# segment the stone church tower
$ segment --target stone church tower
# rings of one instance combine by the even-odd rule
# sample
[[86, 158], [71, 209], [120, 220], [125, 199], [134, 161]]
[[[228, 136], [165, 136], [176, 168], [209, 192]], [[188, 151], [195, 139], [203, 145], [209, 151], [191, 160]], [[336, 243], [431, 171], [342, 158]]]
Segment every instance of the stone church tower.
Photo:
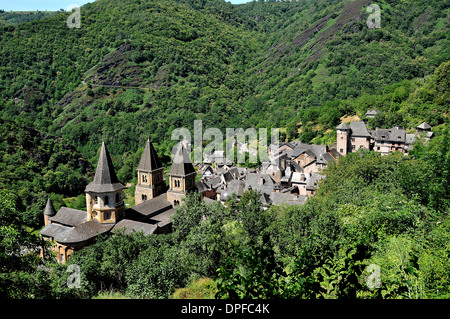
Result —
[[101, 223], [116, 223], [122, 219], [124, 215], [124, 204], [122, 190], [126, 187], [121, 183], [119, 182], [115, 173], [110, 156], [104, 142], [102, 142], [101, 150], [96, 170], [94, 180], [85, 188], [86, 197], [87, 217], [87, 221], [94, 219]]
[[336, 148], [339, 153], [344, 156], [346, 156], [350, 151], [351, 153], [351, 144], [350, 140], [351, 136], [351, 131], [350, 127], [346, 124], [345, 123], [341, 123], [340, 125], [336, 127], [337, 133]]
[[194, 168], [184, 146], [180, 145], [174, 157], [170, 172], [168, 173], [169, 177], [169, 189], [167, 193], [167, 201], [174, 205], [178, 205], [182, 203], [183, 199], [187, 193], [195, 189], [195, 181], [196, 173]]
[[138, 181], [135, 192], [135, 204], [137, 205], [147, 200], [152, 199], [166, 191], [166, 186], [163, 179], [163, 167], [152, 144], [148, 138], [140, 162], [137, 168]]

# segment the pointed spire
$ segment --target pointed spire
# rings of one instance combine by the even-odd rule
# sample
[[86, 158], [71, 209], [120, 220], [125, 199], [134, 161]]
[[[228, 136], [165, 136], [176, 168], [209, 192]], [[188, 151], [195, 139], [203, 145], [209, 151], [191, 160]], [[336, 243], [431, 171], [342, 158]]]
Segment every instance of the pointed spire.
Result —
[[54, 216], [56, 213], [56, 211], [54, 207], [50, 198], [48, 198], [44, 212], [44, 215], [46, 215], [50, 217]]
[[112, 162], [111, 158], [103, 140], [102, 144], [99, 158], [95, 174], [94, 180], [86, 187], [85, 192], [108, 192], [115, 191], [126, 187], [118, 181]]
[[180, 144], [176, 153], [174, 157], [173, 161], [169, 175], [185, 176], [191, 173], [195, 173], [195, 170], [187, 153], [186, 150], [182, 144]]
[[152, 144], [148, 138], [142, 155], [138, 166], [137, 170], [148, 171], [153, 171], [157, 169], [162, 167], [161, 161], [158, 157], [156, 152]]

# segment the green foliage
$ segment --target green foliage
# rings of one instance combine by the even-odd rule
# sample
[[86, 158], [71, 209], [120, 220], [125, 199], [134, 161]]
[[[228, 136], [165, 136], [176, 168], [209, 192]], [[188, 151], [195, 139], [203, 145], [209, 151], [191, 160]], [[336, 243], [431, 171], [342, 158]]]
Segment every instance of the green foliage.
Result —
[[40, 273], [32, 273], [39, 261], [39, 239], [27, 229], [21, 226], [21, 215], [19, 210], [17, 209], [16, 198], [13, 194], [4, 190], [0, 190], [0, 292], [0, 296], [10, 298], [29, 298], [36, 294], [37, 291], [40, 290], [43, 283], [39, 283]]
[[83, 192], [88, 180], [88, 175], [92, 176], [92, 168], [87, 161], [81, 158], [80, 154], [63, 139], [40, 133], [33, 129], [15, 122], [0, 119], [0, 134], [2, 138], [0, 145], [0, 187], [10, 190], [18, 196], [17, 204], [24, 213], [19, 223], [26, 225], [36, 227], [43, 224], [42, 214], [48, 195], [59, 207], [62, 203], [62, 199], [57, 195], [70, 196], [76, 196]]

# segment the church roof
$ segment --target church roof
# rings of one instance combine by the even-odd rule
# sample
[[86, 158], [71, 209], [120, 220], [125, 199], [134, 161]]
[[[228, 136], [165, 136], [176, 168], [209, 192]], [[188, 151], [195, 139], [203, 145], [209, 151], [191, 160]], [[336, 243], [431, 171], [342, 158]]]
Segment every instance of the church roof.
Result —
[[87, 216], [87, 212], [85, 211], [69, 208], [65, 207], [61, 207], [56, 214], [52, 217], [50, 219], [52, 223], [56, 223], [68, 226], [76, 226], [81, 224], [86, 221]]
[[140, 220], [150, 217], [154, 216], [172, 208], [172, 204], [167, 201], [167, 194], [164, 193], [151, 199], [145, 201], [139, 204], [129, 208], [125, 210], [125, 215], [127, 219]]
[[137, 170], [148, 171], [153, 171], [157, 169], [162, 168], [162, 165], [153, 146], [149, 139], [147, 141], [137, 169]]
[[56, 213], [56, 211], [50, 199], [51, 198], [48, 198], [44, 212], [44, 215], [50, 216], [54, 216]]
[[84, 242], [108, 231], [115, 225], [113, 224], [102, 224], [95, 220], [92, 220], [81, 224], [74, 227], [65, 226], [57, 224], [49, 224], [43, 228], [40, 232], [40, 234], [46, 237], [50, 237], [54, 240], [60, 243], [67, 244], [76, 244]]
[[157, 225], [136, 221], [128, 219], [124, 219], [120, 221], [112, 228], [111, 232], [114, 233], [121, 229], [124, 229], [124, 234], [130, 234], [135, 231], [136, 232], [142, 231], [144, 235], [148, 235], [153, 234], [158, 227]]
[[173, 161], [169, 175], [183, 176], [187, 175], [191, 173], [195, 173], [195, 170], [187, 153], [183, 145], [182, 147], [179, 147], [174, 157]]
[[103, 140], [101, 150], [96, 170], [94, 179], [91, 183], [86, 186], [85, 192], [100, 192], [98, 193], [106, 192], [110, 192], [125, 188], [123, 184], [119, 182], [114, 169], [111, 158]]

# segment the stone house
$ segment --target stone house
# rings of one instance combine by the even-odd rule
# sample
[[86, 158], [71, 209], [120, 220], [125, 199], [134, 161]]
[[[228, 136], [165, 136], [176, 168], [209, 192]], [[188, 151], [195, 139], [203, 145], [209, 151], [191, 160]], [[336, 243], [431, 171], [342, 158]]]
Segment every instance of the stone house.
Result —
[[374, 130], [367, 129], [366, 124], [362, 121], [357, 121], [355, 122], [351, 122], [350, 125], [343, 123], [336, 127], [337, 140], [336, 143], [338, 152], [344, 156], [351, 152], [355, 152], [360, 149], [373, 150], [385, 155], [395, 151], [399, 151], [406, 154], [411, 150], [417, 136], [424, 135], [426, 140], [432, 137], [431, 126], [424, 122], [416, 127], [416, 134], [408, 134], [403, 128], [397, 127], [386, 129], [377, 128]]

